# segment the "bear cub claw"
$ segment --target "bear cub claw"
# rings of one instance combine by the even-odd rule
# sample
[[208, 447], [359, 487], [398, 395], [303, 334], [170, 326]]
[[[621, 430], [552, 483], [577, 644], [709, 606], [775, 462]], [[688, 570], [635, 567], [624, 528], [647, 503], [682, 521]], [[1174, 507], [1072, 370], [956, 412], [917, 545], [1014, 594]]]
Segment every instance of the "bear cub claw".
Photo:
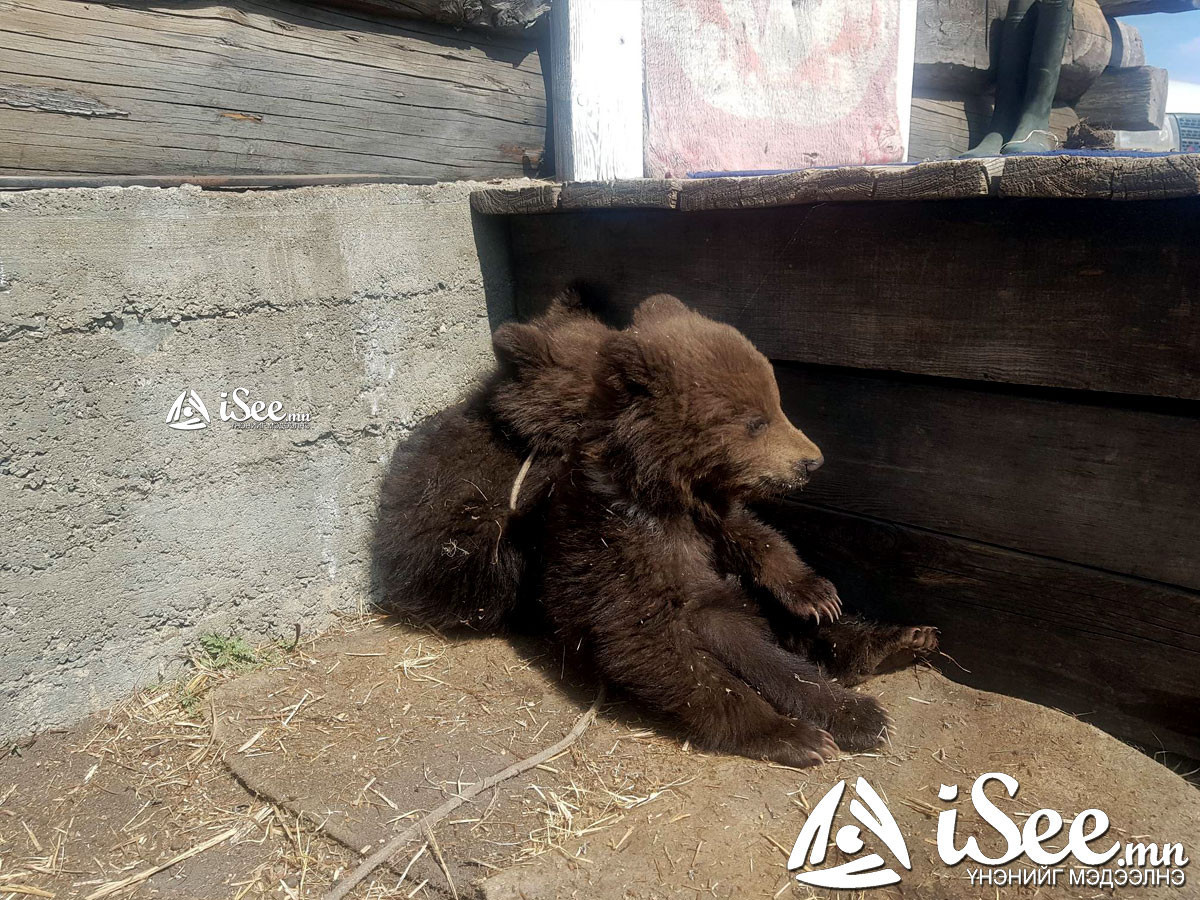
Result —
[[841, 754], [841, 749], [830, 733], [807, 722], [800, 720], [791, 720], [785, 728], [779, 733], [775, 742], [765, 750], [764, 757], [784, 765], [800, 768], [815, 766], [834, 759]]
[[841, 615], [842, 610], [840, 598], [833, 584], [826, 579], [810, 575], [797, 582], [790, 581], [777, 585], [764, 585], [790, 613], [800, 618], [815, 618], [818, 624], [823, 621], [830, 622], [837, 620]]
[[938, 629], [931, 626], [921, 626], [906, 629], [901, 637], [901, 646], [919, 654], [926, 654], [935, 651], [938, 647]]

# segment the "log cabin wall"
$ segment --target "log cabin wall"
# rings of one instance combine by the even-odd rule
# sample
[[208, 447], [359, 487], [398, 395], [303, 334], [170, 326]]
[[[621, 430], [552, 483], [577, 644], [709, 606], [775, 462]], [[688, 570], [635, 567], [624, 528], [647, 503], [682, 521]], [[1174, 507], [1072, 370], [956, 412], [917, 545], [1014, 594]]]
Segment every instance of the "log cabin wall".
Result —
[[[1016, 177], [976, 199], [814, 204], [689, 212], [688, 192], [770, 206], [788, 193], [766, 179], [729, 180], [730, 186], [687, 182], [611, 191], [564, 186], [553, 214], [510, 217], [513, 268], [527, 316], [569, 279], [582, 279], [603, 295], [618, 322], [645, 296], [663, 290], [742, 330], [774, 361], [786, 411], [824, 450], [827, 463], [804, 493], [768, 510], [809, 561], [835, 581], [850, 606], [883, 619], [942, 627], [945, 673], [957, 680], [1056, 706], [1146, 747], [1200, 757], [1200, 320], [1197, 308], [1200, 260], [1191, 250], [1200, 222], [1196, 157], [1175, 164], [1191, 173], [1191, 198], [1115, 203], [1110, 200], [1018, 199], [1003, 194], [1079, 190], [1079, 182]], [[569, 210], [568, 196], [602, 205], [659, 205], [660, 209]], [[523, 198], [477, 196], [477, 211], [510, 201], [520, 210]], [[1012, 171], [1042, 165], [1011, 161]]]
[[[535, 174], [545, 146], [545, 90], [533, 25], [547, 8], [531, 0], [485, 0], [456, 16], [454, 3], [343, 0], [336, 6], [286, 0], [167, 0], [157, 3], [85, 3], [72, 0], [0, 0], [0, 175], [284, 175], [364, 173], [444, 180]], [[444, 19], [396, 18], [391, 12]]]

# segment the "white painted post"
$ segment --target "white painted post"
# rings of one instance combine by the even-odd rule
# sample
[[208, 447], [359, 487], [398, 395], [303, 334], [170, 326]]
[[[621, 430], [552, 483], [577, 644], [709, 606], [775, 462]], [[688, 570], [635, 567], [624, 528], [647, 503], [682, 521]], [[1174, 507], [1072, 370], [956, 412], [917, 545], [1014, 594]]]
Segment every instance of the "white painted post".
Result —
[[555, 0], [551, 13], [552, 31], [552, 92], [556, 169], [561, 180], [584, 181], [643, 178], [643, 105], [642, 0]]
[[914, 79], [915, 52], [918, 0], [900, 0], [899, 17], [899, 49], [897, 61], [896, 96], [899, 115], [900, 131], [903, 148], [902, 160], [908, 160], [909, 153], [913, 78]]

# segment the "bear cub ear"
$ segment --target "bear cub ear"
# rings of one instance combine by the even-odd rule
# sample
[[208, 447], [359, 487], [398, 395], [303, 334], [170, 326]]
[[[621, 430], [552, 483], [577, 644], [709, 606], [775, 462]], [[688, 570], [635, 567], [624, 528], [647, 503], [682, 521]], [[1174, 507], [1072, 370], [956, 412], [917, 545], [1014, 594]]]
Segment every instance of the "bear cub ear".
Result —
[[628, 332], [614, 334], [609, 340], [603, 351], [603, 361], [598, 380], [609, 389], [609, 399], [621, 404], [627, 403], [634, 397], [652, 395], [656, 377], [654, 368], [637, 339]]
[[543, 330], [531, 325], [516, 323], [506, 323], [495, 332], [492, 339], [494, 352], [502, 367], [518, 371], [532, 367], [542, 367], [553, 363], [549, 338]]
[[663, 293], [650, 296], [641, 303], [635, 311], [633, 317], [633, 322], [635, 326], [648, 324], [688, 314], [689, 310], [679, 299], [672, 295]]

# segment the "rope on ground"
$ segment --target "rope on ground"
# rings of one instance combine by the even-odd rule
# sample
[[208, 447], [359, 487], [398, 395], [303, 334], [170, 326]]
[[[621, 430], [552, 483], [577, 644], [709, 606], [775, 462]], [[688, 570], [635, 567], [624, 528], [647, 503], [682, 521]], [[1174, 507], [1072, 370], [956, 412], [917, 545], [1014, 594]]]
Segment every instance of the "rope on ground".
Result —
[[602, 687], [591, 706], [579, 719], [569, 733], [554, 744], [487, 777], [449, 799], [398, 835], [336, 883], [322, 900], [341, 900], [377, 868], [385, 864], [411, 841], [419, 837], [451, 812], [481, 793], [501, 783], [550, 760], [574, 744], [595, 719], [605, 694]]

